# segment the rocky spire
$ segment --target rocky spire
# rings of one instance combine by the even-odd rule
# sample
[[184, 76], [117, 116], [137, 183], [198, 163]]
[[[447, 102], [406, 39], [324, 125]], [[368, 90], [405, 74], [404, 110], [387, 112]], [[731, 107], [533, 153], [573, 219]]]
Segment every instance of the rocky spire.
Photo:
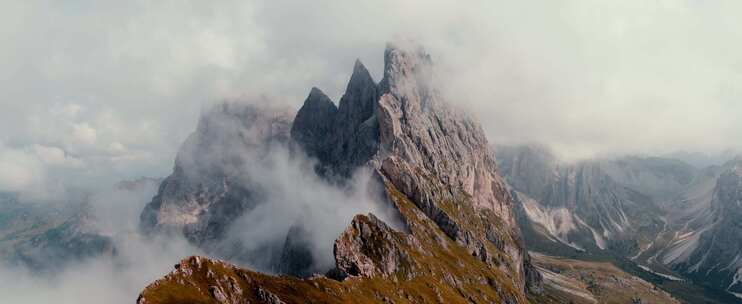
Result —
[[350, 92], [356, 93], [360, 91], [366, 90], [370, 87], [375, 87], [375, 83], [372, 77], [369, 72], [360, 59], [356, 59], [350, 79], [346, 88], [346, 95]]
[[326, 148], [331, 139], [334, 126], [334, 122], [337, 115], [338, 109], [328, 96], [325, 95], [320, 89], [313, 87], [310, 92], [303, 105], [298, 112], [291, 130], [291, 137], [306, 151], [308, 155], [322, 159], [327, 159], [327, 154]]
[[[388, 43], [384, 55], [384, 77], [380, 85], [383, 91], [391, 93], [396, 97], [407, 95], [423, 94], [429, 93], [432, 83], [433, 74], [432, 69], [433, 64], [430, 55], [426, 53], [422, 47], [409, 42], [398, 42], [396, 43]], [[427, 97], [420, 100], [425, 101]]]
[[347, 177], [354, 169], [367, 163], [378, 149], [378, 129], [374, 115], [379, 95], [379, 89], [368, 71], [360, 60], [356, 60], [351, 77], [348, 83], [346, 91], [340, 101], [338, 113], [335, 122], [334, 142], [332, 148], [332, 158], [328, 160], [332, 165], [336, 174]]
[[339, 104], [339, 114], [336, 123], [341, 130], [352, 130], [356, 129], [358, 125], [362, 123], [373, 115], [374, 106], [378, 98], [378, 89], [370, 74], [360, 60], [356, 60], [352, 74], [347, 86], [346, 91]]

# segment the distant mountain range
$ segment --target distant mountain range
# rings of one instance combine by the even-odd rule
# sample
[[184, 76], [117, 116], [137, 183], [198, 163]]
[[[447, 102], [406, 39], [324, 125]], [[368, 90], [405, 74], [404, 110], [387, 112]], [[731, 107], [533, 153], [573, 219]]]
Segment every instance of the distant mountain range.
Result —
[[112, 242], [110, 238], [99, 233], [90, 217], [86, 205], [82, 204], [62, 207], [54, 205], [32, 202], [20, 201], [17, 195], [3, 192], [0, 196], [0, 262], [7, 265], [22, 267], [38, 272], [54, 272], [62, 269], [71, 262], [80, 261], [103, 254], [112, 254], [114, 250]]
[[723, 164], [700, 169], [676, 159], [653, 157], [626, 157], [565, 163], [559, 162], [547, 149], [537, 146], [498, 147], [498, 165], [522, 206], [520, 217], [523, 229], [534, 232], [525, 241], [530, 248], [536, 247], [551, 253], [566, 252], [544, 244], [556, 242], [580, 252], [607, 254], [628, 259], [649, 271], [672, 280], [688, 280], [720, 290], [738, 294], [741, 288], [742, 266], [740, 262], [742, 238], [739, 234], [742, 186], [740, 182], [742, 163], [738, 157]]
[[[97, 217], [94, 208], [87, 195], [72, 195], [64, 201], [37, 201], [23, 197], [15, 193], [0, 193], [0, 266], [20, 267], [38, 274], [58, 272], [68, 266], [102, 256], [113, 257], [116, 253], [116, 247], [110, 231], [102, 228], [101, 221], [105, 220]], [[138, 178], [140, 179], [122, 181], [113, 186], [120, 193], [141, 191], [145, 187], [150, 187], [154, 184], [159, 184], [161, 180], [153, 178]]]

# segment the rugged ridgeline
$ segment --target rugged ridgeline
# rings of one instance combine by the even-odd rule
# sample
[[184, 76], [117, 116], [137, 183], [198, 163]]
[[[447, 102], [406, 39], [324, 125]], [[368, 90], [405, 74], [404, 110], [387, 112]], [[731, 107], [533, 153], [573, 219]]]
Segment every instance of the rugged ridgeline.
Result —
[[637, 259], [647, 265], [674, 271], [696, 282], [700, 282], [738, 294], [742, 294], [742, 219], [742, 160], [737, 159], [720, 166], [707, 168], [701, 172], [693, 185], [678, 198], [669, 204], [668, 226], [652, 245], [647, 247]]
[[554, 254], [574, 255], [575, 251], [614, 256], [628, 260], [669, 280], [687, 280], [719, 290], [739, 292], [741, 238], [739, 232], [739, 194], [742, 188], [739, 182], [739, 160], [703, 169], [696, 169], [678, 160], [659, 158], [626, 157], [617, 159], [584, 161], [570, 164], [561, 163], [546, 149], [534, 146], [498, 147], [498, 160], [501, 172], [507, 179], [523, 208], [517, 210], [529, 248]]
[[[283, 303], [379, 303], [526, 303], [525, 290], [540, 291], [540, 275], [531, 264], [520, 238], [513, 211], [513, 201], [503, 181], [496, 172], [496, 164], [481, 127], [470, 118], [447, 105], [435, 89], [430, 57], [418, 48], [389, 46], [385, 52], [384, 79], [376, 84], [362, 63], [356, 62], [346, 92], [337, 106], [318, 89], [313, 88], [291, 127], [291, 146], [318, 160], [316, 172], [339, 186], [358, 169], [370, 169], [384, 196], [383, 202], [395, 208], [404, 227], [397, 231], [372, 214], [356, 216], [334, 243], [335, 268], [326, 275], [303, 279], [285, 276], [275, 277], [237, 268], [223, 262], [197, 257], [184, 260], [170, 274], [147, 287], [140, 296], [139, 303], [240, 303], [244, 302]], [[171, 227], [199, 237], [210, 222], [228, 225], [230, 218], [216, 218], [212, 210], [241, 197], [260, 197], [248, 195], [220, 201], [235, 185], [215, 196], [207, 196], [215, 186], [203, 186], [205, 182], [187, 181], [185, 172], [179, 172], [180, 154], [175, 171], [162, 185], [158, 194], [142, 215], [144, 228]], [[302, 244], [283, 251], [279, 256], [302, 256]], [[248, 211], [258, 199], [243, 203], [237, 213]], [[283, 259], [279, 264], [293, 263], [304, 264], [303, 260]], [[204, 238], [188, 237], [198, 243]]]
[[[551, 153], [543, 148], [528, 146], [498, 148], [501, 170], [515, 191], [518, 200], [522, 202], [522, 211], [534, 229], [547, 238], [581, 251], [590, 250], [610, 250], [625, 255], [636, 252], [641, 245], [651, 242], [663, 227], [662, 212], [655, 202], [666, 195], [665, 183], [670, 183], [645, 166], [640, 159], [626, 159], [619, 161], [585, 161], [572, 164], [560, 164]], [[653, 191], [641, 192], [630, 185], [637, 185]], [[685, 180], [679, 177], [677, 184], [673, 183], [671, 187], [680, 187]], [[657, 179], [662, 182], [650, 183], [645, 181]], [[667, 172], [671, 175], [675, 172]]]
[[701, 280], [711, 280], [712, 284], [724, 286], [730, 291], [742, 296], [742, 159], [729, 164], [717, 181], [712, 197], [711, 204], [713, 223], [706, 233], [701, 233], [696, 249], [683, 263], [676, 263], [676, 268]]

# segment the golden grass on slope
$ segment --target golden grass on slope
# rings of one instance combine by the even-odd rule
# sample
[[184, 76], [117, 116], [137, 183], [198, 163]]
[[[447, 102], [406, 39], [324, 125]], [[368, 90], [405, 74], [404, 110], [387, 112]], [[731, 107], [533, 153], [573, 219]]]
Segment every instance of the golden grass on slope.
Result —
[[545, 285], [547, 290], [546, 294], [540, 297], [533, 297], [532, 301], [540, 303], [599, 303], [611, 304], [630, 303], [634, 300], [640, 299], [642, 303], [661, 303], [677, 304], [681, 303], [677, 299], [648, 282], [624, 272], [611, 263], [583, 261], [532, 253], [533, 263], [545, 273]]
[[[414, 265], [401, 265], [398, 271], [386, 278], [378, 277], [371, 278], [351, 277], [341, 282], [322, 277], [317, 277], [305, 280], [284, 276], [271, 276], [235, 267], [226, 263], [199, 257], [193, 257], [183, 260], [174, 271], [147, 287], [140, 296], [140, 303], [152, 304], [191, 303], [218, 303], [217, 298], [225, 299], [223, 303], [261, 303], [272, 296], [286, 303], [506, 303], [527, 303], [524, 293], [512, 283], [518, 279], [499, 269], [488, 266], [449, 238], [405, 196], [387, 182], [386, 187], [392, 202], [396, 205], [416, 242], [405, 242], [411, 236], [395, 230], [394, 245], [409, 256]], [[367, 221], [367, 217], [358, 215], [353, 221]]]

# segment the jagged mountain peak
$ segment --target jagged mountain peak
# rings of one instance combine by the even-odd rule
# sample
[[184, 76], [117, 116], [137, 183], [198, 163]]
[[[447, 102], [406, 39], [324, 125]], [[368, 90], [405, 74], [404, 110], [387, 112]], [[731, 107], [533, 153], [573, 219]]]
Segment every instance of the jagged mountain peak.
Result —
[[[316, 89], [312, 90], [291, 126], [291, 139], [305, 152], [316, 160], [315, 170], [321, 178], [343, 185], [358, 170], [371, 171], [374, 182], [381, 184], [378, 202], [396, 212], [407, 231], [398, 231], [372, 215], [355, 217], [349, 228], [342, 232], [335, 244], [335, 271], [330, 277], [340, 279], [345, 286], [391, 280], [396, 283], [401, 279], [421, 288], [404, 285], [399, 288], [417, 302], [463, 302], [467, 296], [470, 303], [525, 303], [525, 290], [539, 290], [540, 277], [531, 264], [515, 223], [512, 199], [502, 178], [497, 174], [494, 158], [481, 126], [469, 116], [462, 115], [438, 93], [432, 81], [432, 61], [422, 48], [406, 44], [390, 44], [385, 51], [385, 73], [381, 84], [377, 85], [363, 65], [357, 61], [346, 91], [336, 111], [330, 100]], [[304, 244], [286, 238], [287, 258], [299, 257], [297, 268], [306, 269]], [[381, 301], [380, 295], [396, 299], [399, 294], [389, 294], [390, 290], [378, 290], [376, 295], [364, 295], [360, 298]], [[251, 283], [251, 288], [276, 288], [279, 281], [271, 280]], [[305, 291], [294, 291], [279, 296], [313, 296]], [[341, 297], [357, 295], [347, 290], [336, 294]], [[459, 289], [459, 294], [444, 295], [452, 288]], [[179, 277], [170, 284], [177, 284], [189, 278]]]
[[406, 62], [411, 64], [412, 67], [422, 64], [430, 65], [433, 63], [430, 55], [423, 46], [416, 42], [412, 41], [397, 41], [393, 42], [387, 42], [384, 54], [385, 64], [385, 71], [386, 71], [395, 66], [399, 66]]
[[317, 87], [312, 87], [309, 94], [305, 100], [305, 105], [308, 104], [311, 106], [327, 106], [332, 105], [334, 108], [334, 104], [332, 101], [322, 90]]
[[[431, 57], [423, 47], [410, 42], [397, 42], [387, 44], [384, 57], [384, 77], [380, 84], [382, 88], [396, 96], [412, 93], [410, 89], [421, 89], [417, 94], [424, 93], [431, 88], [433, 76], [432, 68], [433, 64]], [[421, 101], [426, 101], [426, 97]]]
[[303, 105], [298, 112], [291, 127], [291, 136], [294, 141], [304, 148], [308, 155], [313, 157], [324, 158], [326, 153], [319, 148], [323, 147], [327, 141], [331, 140], [335, 117], [337, 116], [338, 109], [332, 101], [319, 89], [313, 86]]
[[360, 59], [356, 59], [350, 79], [347, 86], [346, 91], [361, 89], [375, 83], [370, 73]]
[[340, 114], [339, 121], [335, 124], [342, 125], [350, 125], [351, 129], [355, 127], [370, 117], [373, 113], [375, 103], [378, 98], [378, 88], [376, 83], [373, 79], [369, 72], [358, 58], [355, 62], [352, 74], [347, 85], [345, 93], [339, 103], [339, 110]]

